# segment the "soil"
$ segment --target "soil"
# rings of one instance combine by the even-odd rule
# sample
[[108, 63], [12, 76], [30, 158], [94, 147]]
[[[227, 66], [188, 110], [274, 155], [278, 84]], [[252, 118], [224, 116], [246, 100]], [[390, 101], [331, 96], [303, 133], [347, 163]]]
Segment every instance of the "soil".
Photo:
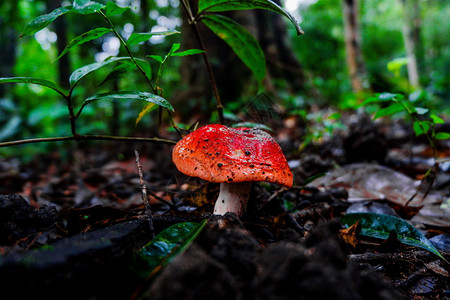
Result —
[[[162, 145], [140, 147], [141, 162], [153, 213], [152, 220], [156, 234], [174, 224], [209, 219], [206, 227], [189, 247], [158, 272], [143, 280], [130, 267], [133, 255], [151, 240], [151, 232], [141, 197], [141, 191], [132, 149], [121, 144], [101, 151], [86, 146], [68, 154], [69, 159], [54, 154], [38, 157], [27, 164], [17, 164], [13, 159], [1, 162], [0, 229], [0, 270], [1, 294], [3, 299], [45, 298], [50, 299], [374, 299], [445, 299], [449, 296], [448, 264], [429, 252], [399, 243], [395, 236], [385, 241], [358, 237], [357, 246], [351, 246], [342, 239], [340, 218], [351, 205], [348, 188], [304, 186], [308, 177], [333, 170], [336, 165], [372, 162], [403, 173], [416, 180], [428, 170], [429, 149], [420, 140], [409, 146], [419, 148], [421, 160], [405, 162], [397, 153], [405, 153], [403, 136], [382, 130], [364, 117], [356, 119], [345, 135], [333, 137], [319, 145], [313, 145], [298, 153], [298, 137], [285, 127], [280, 142], [296, 178], [295, 186], [287, 191], [274, 184], [260, 183], [254, 184], [246, 213], [240, 218], [233, 214], [215, 216], [211, 214], [213, 202], [218, 192], [218, 186], [179, 174], [170, 160], [171, 147]], [[440, 166], [432, 190], [448, 196], [450, 171]], [[449, 225], [443, 222], [433, 226], [423, 221], [419, 227], [428, 237], [445, 236]], [[438, 144], [440, 156], [450, 157], [449, 143]], [[397, 206], [385, 200], [375, 202], [374, 207], [387, 206], [393, 211], [400, 211]], [[448, 237], [438, 249], [450, 261]]]

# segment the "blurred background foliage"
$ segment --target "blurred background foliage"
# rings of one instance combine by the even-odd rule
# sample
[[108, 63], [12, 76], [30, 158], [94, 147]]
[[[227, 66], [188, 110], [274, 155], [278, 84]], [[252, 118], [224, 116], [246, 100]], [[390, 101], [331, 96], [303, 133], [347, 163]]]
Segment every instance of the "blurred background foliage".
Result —
[[[420, 79], [420, 88], [412, 88], [408, 81], [406, 65], [394, 63], [407, 55], [402, 31], [404, 27], [405, 0], [371, 0], [359, 2], [359, 16], [362, 52], [367, 73], [365, 84], [368, 93], [393, 92], [408, 94], [418, 89], [425, 91], [426, 104], [448, 116], [450, 96], [450, 49], [449, 45], [450, 27], [450, 6], [446, 0], [412, 0], [419, 8], [420, 47], [416, 49]], [[353, 91], [347, 69], [342, 2], [333, 0], [284, 0], [281, 4], [299, 19], [305, 34], [299, 37], [287, 23], [284, 32], [290, 50], [298, 61], [300, 84], [292, 88], [292, 78], [271, 72], [271, 90], [266, 91], [270, 101], [276, 102], [285, 111], [305, 117], [310, 106], [331, 106], [341, 109], [352, 109], [365, 98]], [[19, 38], [21, 31], [33, 18], [51, 11], [56, 7], [71, 4], [67, 1], [3, 0], [0, 4], [0, 77], [21, 76], [44, 78], [66, 88], [68, 75], [77, 68], [109, 57], [126, 55], [117, 38], [110, 34], [76, 47], [57, 62], [57, 57], [67, 42], [79, 35], [97, 27], [107, 27], [98, 15], [83, 16], [68, 14], [31, 37]], [[2, 84], [0, 88], [0, 141], [70, 135], [70, 128], [67, 118], [67, 108], [63, 99], [55, 92], [40, 86], [28, 84]], [[196, 48], [182, 26], [183, 12], [177, 0], [116, 0], [117, 5], [131, 7], [124, 14], [110, 17], [116, 28], [126, 39], [132, 32], [146, 32], [173, 29], [181, 31], [180, 35], [153, 38], [144, 44], [132, 46], [132, 50], [138, 58], [151, 54], [165, 55], [173, 43], [181, 43], [183, 49]], [[157, 110], [148, 115], [135, 127], [136, 118], [143, 107], [138, 103], [114, 103], [98, 102], [86, 107], [78, 123], [79, 131], [84, 134], [147, 135], [157, 134], [158, 119]], [[167, 62], [160, 84], [165, 98], [174, 105], [176, 122], [189, 124], [199, 119], [203, 123], [217, 121], [213, 111], [215, 104], [210, 94], [203, 95], [208, 101], [185, 92], [192, 88], [183, 76], [198, 76], [194, 73], [185, 75], [186, 68], [194, 67], [195, 61], [172, 58]], [[234, 68], [218, 80], [221, 91], [225, 94], [231, 90], [236, 92], [223, 102], [230, 122], [239, 120], [238, 113], [258, 99], [258, 85], [241, 63], [237, 68], [233, 58], [217, 56], [212, 62], [218, 72], [228, 64]], [[100, 69], [83, 80], [75, 90], [75, 104], [79, 106], [85, 98], [98, 93], [119, 90], [136, 90], [147, 91], [148, 87], [137, 72], [112, 67]], [[61, 143], [46, 143], [0, 149], [0, 158], [21, 154], [28, 155], [61, 147]], [[265, 23], [257, 32], [260, 42], [273, 24]], [[226, 47], [217, 40], [206, 39], [209, 46]], [[156, 61], [150, 60], [154, 71], [158, 66]], [[242, 73], [247, 77], [240, 77], [230, 72]], [[234, 87], [233, 81], [242, 81], [238, 87]], [[117, 77], [107, 78], [113, 70]], [[210, 89], [209, 82], [204, 82], [205, 88]], [[269, 12], [256, 12], [259, 16]], [[271, 54], [265, 51], [269, 61]]]

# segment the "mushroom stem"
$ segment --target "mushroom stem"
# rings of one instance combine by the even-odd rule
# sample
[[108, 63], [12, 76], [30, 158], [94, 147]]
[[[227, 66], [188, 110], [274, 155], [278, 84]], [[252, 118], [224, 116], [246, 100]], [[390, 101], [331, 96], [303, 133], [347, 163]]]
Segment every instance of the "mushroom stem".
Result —
[[232, 212], [236, 213], [239, 217], [242, 216], [246, 208], [250, 193], [251, 189], [252, 182], [241, 182], [237, 183], [221, 183], [219, 195], [214, 208], [214, 214], [219, 215], [223, 215], [228, 212]]

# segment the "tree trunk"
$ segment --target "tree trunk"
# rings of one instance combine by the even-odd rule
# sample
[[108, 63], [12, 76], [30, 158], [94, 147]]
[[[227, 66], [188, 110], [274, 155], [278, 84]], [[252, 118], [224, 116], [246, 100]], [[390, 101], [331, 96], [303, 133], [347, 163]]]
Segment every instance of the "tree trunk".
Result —
[[[266, 56], [268, 73], [267, 74], [268, 80], [266, 80], [266, 89], [272, 85], [271, 79], [281, 78], [286, 80], [287, 86], [291, 93], [298, 93], [304, 89], [305, 78], [302, 67], [298, 59], [294, 54], [289, 38], [286, 33], [290, 24], [286, 24], [285, 19], [277, 13], [261, 13], [255, 12], [257, 19], [257, 38]], [[279, 0], [274, 0], [278, 5], [282, 5]]]
[[[420, 40], [420, 26], [421, 22], [419, 4], [417, 0], [400, 0], [403, 6], [404, 12], [404, 20], [403, 33], [405, 48], [407, 54], [408, 62], [407, 66], [408, 74], [408, 79], [411, 87], [419, 87], [420, 83], [419, 80], [419, 68], [417, 56], [423, 56], [423, 51], [419, 50]], [[416, 55], [421, 53], [422, 55]]]
[[353, 92], [357, 93], [362, 91], [365, 89], [364, 84], [364, 79], [366, 76], [366, 71], [361, 49], [361, 38], [358, 17], [359, 19], [359, 4], [358, 0], [343, 0], [343, 12], [344, 20], [345, 40], [347, 64], [350, 76], [352, 88]]
[[[15, 63], [16, 57], [16, 50], [18, 35], [19, 35], [14, 28], [9, 24], [12, 24], [12, 20], [16, 20], [17, 8], [18, 1], [13, 1], [10, 5], [6, 5], [6, 7], [10, 6], [10, 11], [4, 14], [5, 18], [0, 18], [0, 34], [1, 38], [0, 45], [0, 77], [9, 77], [13, 76], [13, 68]], [[0, 98], [4, 97], [8, 88], [9, 84], [0, 84]], [[0, 5], [0, 9], [3, 9], [2, 5]]]
[[[58, 82], [61, 87], [65, 88], [69, 88], [69, 78], [71, 74], [71, 64], [70, 55], [71, 54], [67, 53], [58, 60]], [[62, 17], [56, 19], [53, 23], [53, 28], [57, 36], [57, 44], [58, 54], [62, 52], [66, 47], [68, 42], [67, 33], [67, 23], [66, 18]], [[57, 0], [51, 0], [48, 5], [48, 12], [50, 12], [57, 8], [61, 6], [61, 1]]]
[[[150, 20], [149, 15], [150, 9], [149, 5], [148, 0], [141, 0], [140, 3], [140, 23], [137, 29], [137, 32], [150, 32], [151, 30]], [[143, 54], [143, 56], [150, 54], [150, 45], [146, 42], [147, 43], [143, 43], [143, 44], [140, 48]]]

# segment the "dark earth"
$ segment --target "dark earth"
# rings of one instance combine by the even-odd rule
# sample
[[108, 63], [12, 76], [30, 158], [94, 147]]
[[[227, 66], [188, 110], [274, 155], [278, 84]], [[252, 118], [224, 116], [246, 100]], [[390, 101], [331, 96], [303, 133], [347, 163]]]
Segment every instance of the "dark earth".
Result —
[[[301, 154], [295, 151], [300, 143], [295, 127], [281, 126], [285, 138], [278, 140], [290, 163], [296, 179], [293, 189], [285, 190], [274, 184], [260, 183], [254, 184], [247, 211], [241, 219], [231, 213], [221, 217], [210, 214], [219, 186], [179, 174], [169, 159], [172, 146], [158, 144], [146, 145], [112, 144], [102, 148], [80, 145], [66, 153], [41, 155], [26, 164], [18, 164], [12, 159], [0, 163], [0, 278], [2, 299], [299, 299], [449, 299], [448, 264], [433, 254], [422, 249], [401, 244], [394, 236], [386, 241], [358, 237], [358, 244], [354, 247], [345, 242], [341, 234], [342, 226], [339, 220], [351, 205], [348, 189], [341, 187], [320, 188], [303, 185], [308, 177], [333, 170], [338, 165], [369, 162], [392, 168], [415, 179], [432, 167], [429, 163], [430, 151], [422, 139], [411, 141], [409, 134], [393, 134], [376, 126], [365, 116], [348, 125], [348, 133], [334, 136], [321, 144], [308, 147]], [[195, 223], [208, 218], [206, 227], [189, 247], [155, 275], [143, 280], [130, 267], [132, 255], [149, 242], [151, 234], [141, 197], [133, 147], [139, 150], [153, 215], [154, 230], [156, 234], [174, 224], [187, 221]], [[428, 238], [446, 235], [447, 239], [438, 249], [450, 261], [448, 242], [448, 222], [438, 225], [425, 225], [421, 228]], [[450, 170], [439, 166], [432, 189], [449, 198]], [[392, 153], [405, 153], [416, 147], [421, 149], [417, 159], [401, 159]], [[449, 142], [436, 145], [440, 157], [450, 157]], [[376, 201], [377, 204], [399, 209], [388, 201]]]

